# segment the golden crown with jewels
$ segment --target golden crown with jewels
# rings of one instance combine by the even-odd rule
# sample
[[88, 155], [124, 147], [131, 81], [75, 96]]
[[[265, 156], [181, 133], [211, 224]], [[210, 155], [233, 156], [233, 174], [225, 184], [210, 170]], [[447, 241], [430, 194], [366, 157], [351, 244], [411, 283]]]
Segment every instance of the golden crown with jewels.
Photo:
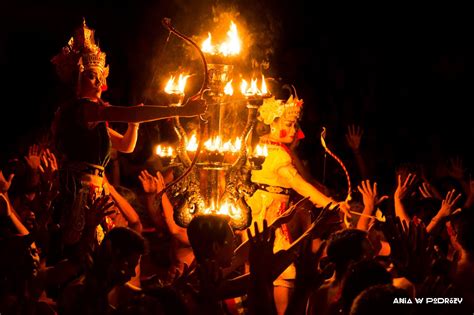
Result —
[[68, 82], [73, 82], [77, 77], [77, 69], [81, 73], [86, 70], [92, 68], [96, 68], [100, 70], [103, 81], [108, 76], [109, 68], [106, 64], [106, 54], [100, 50], [99, 46], [95, 44], [94, 31], [87, 26], [84, 18], [82, 25], [76, 29], [73, 35], [66, 46], [62, 48], [61, 52], [52, 58], [51, 62], [56, 66], [56, 70], [61, 80]]
[[277, 118], [283, 118], [288, 120], [295, 121], [299, 119], [301, 112], [303, 101], [296, 96], [291, 95], [287, 101], [277, 100], [273, 97], [268, 99], [265, 99], [263, 105], [259, 109], [259, 114], [258, 119], [268, 125], [269, 125]]

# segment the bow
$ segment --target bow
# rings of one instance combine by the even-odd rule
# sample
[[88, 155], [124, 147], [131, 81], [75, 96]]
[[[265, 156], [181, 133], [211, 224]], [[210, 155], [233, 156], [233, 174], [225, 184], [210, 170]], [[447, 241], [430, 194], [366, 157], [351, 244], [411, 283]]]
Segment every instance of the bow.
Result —
[[[350, 176], [344, 164], [327, 146], [325, 141], [326, 133], [326, 129], [324, 126], [323, 129], [321, 133], [321, 143], [326, 152], [337, 161], [342, 168], [346, 176], [347, 183], [348, 187], [347, 194], [345, 201], [346, 203], [350, 201], [352, 199], [351, 195], [352, 189]], [[347, 213], [345, 213], [344, 216], [344, 222], [347, 227], [351, 226], [347, 217]]]
[[[175, 34], [177, 37], [182, 39], [187, 42], [195, 48], [196, 48], [199, 54], [202, 61], [204, 78], [200, 90], [196, 94], [190, 97], [190, 99], [202, 98], [204, 93], [208, 88], [208, 69], [207, 62], [203, 53], [199, 47], [192, 39], [176, 30], [171, 24], [171, 18], [163, 18], [162, 22], [163, 26], [169, 30], [169, 32]], [[159, 198], [168, 190], [174, 185], [186, 177], [191, 171], [195, 165], [199, 157], [203, 142], [203, 137], [204, 125], [208, 122], [200, 114], [199, 134], [200, 134], [197, 151], [190, 165], [186, 171], [180, 176], [167, 185], [159, 194]]]

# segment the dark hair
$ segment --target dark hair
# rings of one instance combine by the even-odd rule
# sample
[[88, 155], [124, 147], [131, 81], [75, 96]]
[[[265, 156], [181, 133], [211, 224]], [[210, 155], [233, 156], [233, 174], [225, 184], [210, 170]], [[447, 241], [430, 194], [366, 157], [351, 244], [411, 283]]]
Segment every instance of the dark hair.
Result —
[[146, 246], [145, 239], [139, 234], [133, 230], [125, 227], [116, 227], [107, 233], [102, 243], [102, 247], [106, 246], [107, 242], [109, 242], [113, 253], [120, 258], [129, 256], [135, 253], [145, 254]]
[[345, 270], [351, 261], [357, 261], [361, 259], [363, 254], [362, 242], [367, 238], [367, 232], [356, 229], [344, 229], [334, 233], [330, 236], [327, 251], [327, 255], [329, 260], [336, 265], [336, 272], [341, 273]]
[[346, 273], [344, 282], [342, 288], [342, 293], [341, 298], [344, 310], [344, 314], [348, 312], [354, 299], [364, 290], [374, 285], [391, 284], [392, 282], [392, 275], [380, 264], [373, 260], [364, 260], [362, 261], [356, 262], [350, 265]]
[[223, 245], [227, 234], [229, 230], [232, 231], [227, 217], [218, 215], [201, 215], [193, 218], [188, 227], [187, 228], [187, 234], [195, 256], [197, 260], [200, 260], [211, 255], [212, 253], [212, 245], [217, 242], [219, 245]]
[[403, 304], [399, 305], [394, 303], [395, 298], [403, 298], [408, 299], [410, 297], [407, 291], [403, 289], [397, 288], [390, 284], [386, 285], [378, 285], [372, 286], [366, 289], [356, 297], [351, 307], [350, 315], [377, 315], [381, 314], [388, 315], [411, 314], [413, 310], [413, 304]]

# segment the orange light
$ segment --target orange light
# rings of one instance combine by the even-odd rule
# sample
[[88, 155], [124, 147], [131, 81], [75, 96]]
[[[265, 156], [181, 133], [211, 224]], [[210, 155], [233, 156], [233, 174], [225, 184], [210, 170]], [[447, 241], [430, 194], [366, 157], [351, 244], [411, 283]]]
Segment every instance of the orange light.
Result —
[[269, 93], [268, 90], [267, 85], [266, 85], [264, 76], [262, 74], [262, 80], [260, 89], [258, 88], [257, 83], [257, 79], [252, 79], [251, 82], [250, 87], [248, 87], [248, 82], [244, 79], [242, 79], [241, 88], [241, 93], [245, 95], [245, 96], [266, 95]]
[[255, 149], [255, 156], [263, 156], [267, 157], [268, 155], [268, 149], [266, 145], [260, 146], [261, 145], [257, 145]]
[[225, 215], [230, 217], [233, 219], [238, 220], [242, 218], [242, 211], [237, 207], [233, 204], [228, 202], [224, 202], [217, 210], [215, 206], [213, 201], [211, 205], [211, 206], [207, 208], [204, 210], [204, 214], [210, 214]]
[[197, 139], [195, 134], [193, 134], [190, 139], [186, 146], [186, 150], [192, 152], [196, 152], [198, 147]]
[[224, 93], [225, 95], [229, 95], [232, 96], [233, 94], [233, 88], [231, 82], [232, 84], [232, 80], [230, 80], [226, 85], [224, 88]]
[[242, 141], [240, 137], [235, 139], [234, 141], [228, 140], [227, 142], [223, 142], [220, 136], [216, 136], [216, 137], [208, 139], [204, 144], [205, 149], [209, 151], [227, 152], [231, 152], [234, 153], [239, 151], [242, 145]]
[[163, 157], [173, 157], [173, 148], [169, 146], [170, 147], [163, 147], [160, 145], [158, 145], [155, 151], [158, 156]]
[[239, 38], [236, 24], [232, 20], [227, 34], [226, 42], [225, 40], [222, 44], [214, 45], [212, 43], [212, 37], [209, 32], [207, 39], [202, 43], [201, 48], [203, 52], [208, 54], [215, 55], [219, 54], [228, 57], [226, 56], [238, 55], [241, 50], [241, 42]]
[[164, 91], [169, 94], [184, 94], [184, 92], [187, 80], [190, 76], [190, 75], [179, 74], [178, 82], [175, 82], [175, 76], [171, 76], [166, 85]]

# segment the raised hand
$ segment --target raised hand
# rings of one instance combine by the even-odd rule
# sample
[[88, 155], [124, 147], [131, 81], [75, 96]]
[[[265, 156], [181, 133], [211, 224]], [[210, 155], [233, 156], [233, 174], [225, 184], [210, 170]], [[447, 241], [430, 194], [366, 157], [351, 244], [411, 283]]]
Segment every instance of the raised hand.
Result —
[[455, 157], [457, 158], [451, 158], [449, 161], [448, 174], [455, 179], [460, 181], [464, 179], [464, 177], [466, 170], [463, 166], [463, 162], [461, 158], [459, 157]]
[[149, 174], [147, 170], [143, 170], [138, 177], [141, 183], [145, 193], [150, 194], [155, 194], [162, 190], [160, 189], [159, 191], [159, 182], [158, 178], [155, 177], [150, 174]]
[[0, 193], [7, 193], [11, 185], [12, 181], [13, 177], [14, 179], [15, 174], [13, 174], [13, 173], [9, 175], [8, 179], [5, 178], [2, 171], [0, 169]]
[[115, 205], [112, 199], [109, 195], [104, 195], [99, 197], [94, 200], [89, 200], [85, 210], [85, 216], [86, 226], [93, 228], [100, 224], [107, 215], [113, 215], [116, 211], [111, 208]]
[[353, 125], [349, 125], [348, 127], [348, 131], [345, 136], [346, 138], [347, 143], [349, 146], [353, 151], [357, 151], [359, 149], [362, 135], [363, 135], [363, 131], [360, 127], [360, 126]]
[[409, 173], [404, 182], [402, 184], [402, 176], [398, 174], [398, 184], [396, 190], [394, 194], [394, 198], [399, 200], [403, 200], [407, 195], [411, 189], [414, 183], [416, 178], [416, 174]]
[[273, 249], [275, 238], [275, 229], [268, 228], [266, 219], [263, 222], [263, 228], [260, 233], [257, 222], [254, 222], [254, 230], [255, 235], [252, 235], [250, 229], [247, 229], [247, 235], [250, 243], [249, 254], [250, 273], [257, 278], [267, 281], [272, 281], [272, 271], [270, 267], [274, 256]]
[[41, 159], [39, 169], [45, 182], [50, 183], [54, 180], [57, 174], [58, 170], [58, 166], [56, 158], [54, 154], [48, 149], [46, 149], [41, 156]]
[[382, 229], [385, 237], [390, 246], [391, 251], [390, 255], [397, 271], [399, 275], [405, 277], [414, 283], [421, 283], [430, 272], [434, 262], [435, 257], [435, 253], [432, 239], [426, 230], [424, 224], [416, 224], [411, 220], [407, 225], [406, 221], [401, 221], [399, 217], [387, 217], [387, 221], [383, 224]]
[[362, 184], [357, 187], [360, 193], [362, 194], [364, 206], [367, 208], [375, 209], [375, 206], [379, 204], [383, 201], [389, 197], [385, 195], [381, 197], [378, 197], [377, 187], [377, 183], [375, 181], [372, 187], [371, 183], [370, 185], [370, 180], [366, 180], [361, 182], [361, 183]]
[[461, 197], [461, 196], [460, 192], [459, 194], [455, 195], [455, 188], [447, 193], [446, 197], [442, 202], [442, 203], [441, 207], [436, 216], [436, 217], [441, 218], [448, 216], [452, 213], [454, 209], [454, 205], [458, 202]]
[[36, 171], [39, 169], [41, 161], [40, 156], [41, 158], [41, 151], [38, 145], [34, 144], [33, 145], [29, 147], [28, 154], [25, 158], [26, 162], [28, 166], [31, 170]]

